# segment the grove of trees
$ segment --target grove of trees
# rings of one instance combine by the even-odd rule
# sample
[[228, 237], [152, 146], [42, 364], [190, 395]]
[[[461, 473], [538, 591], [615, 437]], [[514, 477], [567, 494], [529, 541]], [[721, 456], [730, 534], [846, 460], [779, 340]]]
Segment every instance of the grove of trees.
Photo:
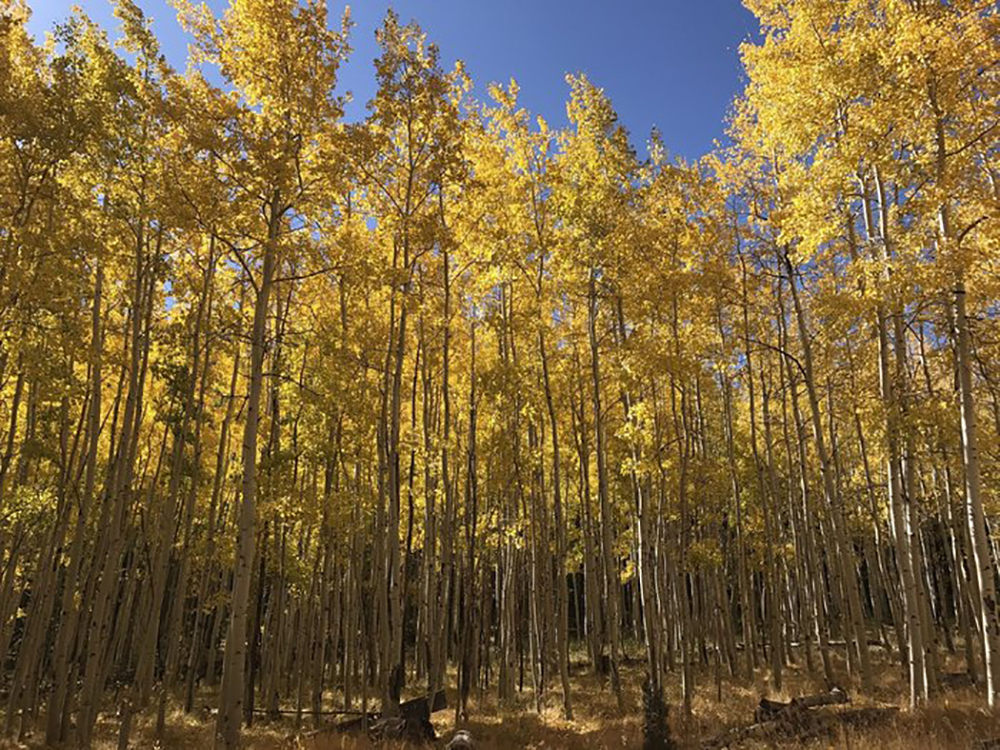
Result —
[[1000, 514], [1000, 14], [989, 0], [744, 0], [761, 22], [760, 39], [740, 48], [747, 86], [732, 106], [727, 143], [693, 164], [672, 157], [658, 132], [637, 150], [604, 91], [584, 76], [568, 75], [567, 126], [555, 129], [519, 106], [517, 83], [491, 86], [480, 102], [461, 63], [449, 71], [419, 27], [389, 12], [378, 31], [377, 90], [362, 121], [346, 122], [336, 74], [350, 51], [351, 17], [329, 18], [325, 0], [234, 0], [223, 15], [173, 0], [192, 45], [187, 73], [171, 69], [135, 0], [115, 0], [118, 41], [77, 10], [40, 42], [29, 36], [24, 0], [0, 0], [0, 733], [90, 746], [97, 717], [115, 703], [125, 747], [136, 713], [193, 709], [201, 690], [218, 690], [217, 746], [233, 748], [253, 714], [293, 710], [301, 724], [328, 707], [398, 709], [401, 697], [454, 685], [459, 720], [479, 692], [554, 701], [572, 718], [571, 650], [583, 653], [625, 710], [620, 669], [626, 648], [640, 648], [653, 690], [679, 683], [688, 714], [696, 680], [767, 678], [777, 691], [790, 663], [832, 684], [872, 690], [874, 651], [884, 651], [905, 675], [913, 707], [936, 695], [945, 658], [958, 655], [990, 708], [1000, 691], [996, 524]]

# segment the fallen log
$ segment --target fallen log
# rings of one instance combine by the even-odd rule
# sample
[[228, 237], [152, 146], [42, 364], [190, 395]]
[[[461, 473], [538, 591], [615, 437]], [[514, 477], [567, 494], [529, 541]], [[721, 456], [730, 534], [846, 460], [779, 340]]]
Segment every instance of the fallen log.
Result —
[[[867, 645], [871, 647], [877, 647], [891, 649], [891, 644], [880, 638], [871, 637], [867, 639]], [[827, 641], [827, 646], [831, 648], [847, 648], [847, 640], [837, 639]], [[806, 645], [801, 641], [793, 640], [788, 642], [789, 648], [800, 648]], [[737, 644], [737, 650], [742, 650], [742, 643]]]
[[900, 709], [895, 706], [887, 706], [883, 707], [876, 707], [854, 708], [837, 711], [833, 715], [839, 722], [853, 728], [870, 728], [889, 721], [897, 715]]
[[[782, 735], [787, 735], [788, 731], [782, 731], [782, 725], [774, 722], [763, 722], [729, 730], [703, 744], [701, 750], [719, 750], [732, 747], [749, 740], [761, 740], [772, 739]], [[818, 727], [807, 727], [800, 725], [794, 735], [801, 740], [810, 739], [818, 734]]]
[[[422, 696], [402, 702], [400, 706], [400, 718], [411, 722], [429, 721], [431, 714], [447, 708], [446, 694], [444, 690], [438, 690], [435, 694]], [[334, 730], [341, 733], [364, 730], [366, 716], [362, 716], [335, 725]], [[380, 712], [369, 712], [367, 718], [367, 726], [373, 726], [381, 717]]]
[[[894, 718], [899, 711], [898, 707], [874, 707], [839, 709], [830, 705], [800, 712], [781, 719], [754, 723], [748, 726], [731, 729], [703, 743], [702, 750], [718, 750], [735, 747], [746, 741], [786, 740], [800, 743], [822, 737], [833, 736], [838, 726], [846, 726], [854, 729], [874, 727]], [[1000, 750], [999, 744], [995, 750]]]
[[944, 690], [952, 690], [975, 686], [971, 675], [967, 672], [943, 672], [938, 677], [939, 687]]
[[358, 710], [339, 709], [315, 711], [316, 710], [280, 709], [254, 708], [252, 713], [264, 715], [277, 715], [282, 716], [287, 715], [318, 716], [326, 716], [361, 715], [365, 712]]
[[841, 708], [850, 701], [845, 691], [836, 688], [827, 693], [799, 697], [788, 702], [774, 701], [763, 697], [754, 713], [754, 723], [747, 726], [732, 728], [709, 740], [702, 745], [703, 750], [718, 750], [735, 746], [749, 740], [770, 740], [785, 739], [800, 742], [824, 736], [832, 735], [837, 727], [867, 728], [889, 720], [898, 713], [898, 707]]
[[840, 688], [836, 687], [827, 693], [804, 696], [793, 699], [789, 702], [775, 701], [762, 697], [754, 714], [754, 721], [758, 723], [788, 718], [794, 712], [823, 706], [848, 703], [850, 699], [845, 691]]

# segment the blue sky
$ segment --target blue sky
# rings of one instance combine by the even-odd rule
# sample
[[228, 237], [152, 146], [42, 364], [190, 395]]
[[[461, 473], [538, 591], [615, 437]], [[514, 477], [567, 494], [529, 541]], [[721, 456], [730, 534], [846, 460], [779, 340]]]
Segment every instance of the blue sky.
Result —
[[[565, 123], [566, 72], [584, 72], [608, 93], [637, 146], [642, 147], [652, 126], [658, 126], [671, 153], [691, 159], [710, 151], [714, 140], [722, 137], [727, 106], [742, 86], [737, 46], [756, 32], [755, 18], [736, 0], [413, 0], [361, 0], [352, 5], [354, 55], [341, 73], [341, 89], [353, 91], [354, 99], [347, 115], [359, 118], [375, 86], [371, 63], [377, 53], [373, 32], [391, 3], [403, 20], [416, 19], [441, 50], [443, 62], [450, 67], [455, 59], [463, 59], [482, 98], [488, 83], [516, 78], [521, 88], [521, 104], [556, 125]], [[172, 65], [184, 69], [187, 41], [167, 0], [136, 0], [154, 22], [154, 28]], [[28, 0], [33, 13], [29, 26], [37, 38], [68, 14], [72, 3], [67, 0]], [[109, 0], [75, 0], [86, 12], [114, 35], [115, 24]], [[343, 4], [330, 0], [331, 18], [338, 23]], [[220, 13], [229, 0], [208, 0], [208, 5]]]

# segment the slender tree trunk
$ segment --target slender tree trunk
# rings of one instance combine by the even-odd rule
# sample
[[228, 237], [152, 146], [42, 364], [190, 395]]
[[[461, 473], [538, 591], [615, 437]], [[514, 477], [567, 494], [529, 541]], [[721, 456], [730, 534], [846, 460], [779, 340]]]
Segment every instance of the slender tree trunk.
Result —
[[239, 507], [236, 557], [233, 578], [230, 615], [223, 668], [223, 680], [216, 726], [216, 745], [232, 750], [238, 746], [243, 715], [243, 701], [247, 652], [247, 630], [251, 577], [256, 544], [256, 458], [267, 322], [268, 307], [276, 263], [277, 247], [283, 213], [279, 208], [281, 197], [276, 192], [271, 199], [267, 242], [265, 243], [262, 274], [257, 288], [250, 346], [250, 376], [242, 450], [243, 469], [241, 502]]

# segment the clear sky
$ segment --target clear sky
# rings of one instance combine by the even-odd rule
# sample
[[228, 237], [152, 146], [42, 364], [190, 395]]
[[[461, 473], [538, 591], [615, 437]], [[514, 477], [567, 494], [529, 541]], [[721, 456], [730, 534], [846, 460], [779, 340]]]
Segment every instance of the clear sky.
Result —
[[[371, 63], [377, 53], [373, 33], [388, 6], [394, 6], [404, 21], [415, 19], [441, 49], [443, 63], [449, 67], [455, 59], [462, 59], [475, 82], [477, 95], [484, 97], [486, 84], [516, 78], [521, 88], [521, 104], [556, 125], [565, 123], [566, 72], [584, 72], [608, 93], [637, 146], [642, 147], [652, 126], [658, 126], [671, 153], [691, 159], [710, 151], [714, 140], [722, 137], [727, 107], [742, 85], [737, 46], [756, 32], [755, 18], [735, 0], [399, 0], [360, 0], [352, 4], [354, 54], [340, 76], [341, 89], [353, 91], [354, 99], [347, 116], [360, 117], [375, 85]], [[76, 3], [114, 36], [116, 27], [109, 0], [27, 0], [34, 13], [28, 26], [38, 39]], [[187, 41], [167, 0], [136, 0], [149, 17], [173, 66], [184, 69]], [[330, 0], [331, 21], [338, 23], [343, 4]], [[208, 0], [208, 5], [220, 13], [229, 0]]]

